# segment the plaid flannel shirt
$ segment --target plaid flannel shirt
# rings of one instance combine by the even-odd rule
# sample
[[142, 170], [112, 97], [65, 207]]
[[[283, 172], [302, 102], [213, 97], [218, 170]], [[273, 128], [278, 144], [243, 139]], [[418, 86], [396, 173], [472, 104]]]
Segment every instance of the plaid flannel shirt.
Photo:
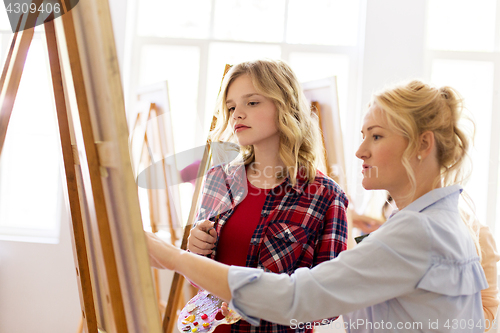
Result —
[[[259, 223], [252, 236], [246, 261], [246, 266], [260, 268], [268, 272], [292, 274], [299, 267], [312, 267], [320, 263], [337, 257], [340, 252], [346, 249], [347, 235], [347, 223], [346, 212], [348, 201], [344, 191], [332, 180], [317, 170], [315, 181], [306, 183], [304, 178], [297, 177], [297, 182], [293, 187], [288, 179], [268, 193], [262, 210]], [[209, 170], [205, 178], [201, 204], [198, 214], [198, 221], [208, 219], [216, 222], [215, 227], [218, 235], [238, 204], [245, 198], [248, 192], [245, 165], [227, 167], [217, 166]], [[260, 326], [252, 326], [244, 320], [232, 325], [231, 333], [241, 332], [292, 333], [312, 332], [312, 329], [293, 329], [289, 326], [285, 326], [261, 320]], [[214, 260], [218, 243], [210, 256]]]

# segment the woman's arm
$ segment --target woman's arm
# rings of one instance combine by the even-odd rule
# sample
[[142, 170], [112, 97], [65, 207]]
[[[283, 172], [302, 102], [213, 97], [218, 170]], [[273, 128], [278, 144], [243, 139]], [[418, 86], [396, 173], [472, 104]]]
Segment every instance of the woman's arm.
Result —
[[198, 285], [225, 300], [231, 300], [230, 306], [253, 323], [257, 322], [248, 316], [252, 316], [288, 326], [291, 319], [306, 322], [334, 316], [376, 304], [414, 290], [415, 286], [426, 271], [429, 264], [429, 237], [424, 226], [418, 220], [407, 223], [393, 223], [391, 228], [387, 225], [370, 236], [354, 249], [342, 252], [337, 259], [322, 263], [312, 269], [300, 268], [293, 275], [264, 273], [259, 269], [227, 266], [203, 257], [184, 252], [161, 241], [149, 233], [148, 238], [152, 264], [158, 267], [176, 270]]
[[258, 318], [290, 326], [292, 318], [298, 322], [308, 322], [339, 315], [380, 303], [393, 298], [412, 292], [430, 265], [430, 238], [425, 228], [418, 220], [391, 224], [391, 228], [385, 227], [373, 233], [361, 243], [353, 249], [342, 252], [337, 258], [320, 264], [311, 269], [299, 268], [293, 275], [264, 273], [247, 268], [231, 267], [228, 273], [229, 284], [233, 298], [229, 307], [234, 309], [250, 322], [255, 323]]
[[174, 270], [181, 274], [198, 286], [213, 293], [220, 298], [227, 301], [231, 300], [231, 294], [227, 280], [229, 266], [217, 262], [208, 258], [181, 250], [163, 241], [153, 234], [146, 232], [151, 264], [153, 267]]

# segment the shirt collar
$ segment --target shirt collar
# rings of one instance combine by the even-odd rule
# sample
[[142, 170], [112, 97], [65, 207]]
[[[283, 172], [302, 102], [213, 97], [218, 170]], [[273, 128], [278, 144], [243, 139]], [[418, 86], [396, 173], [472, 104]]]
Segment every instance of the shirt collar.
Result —
[[[299, 175], [297, 175], [296, 180], [296, 182], [294, 186], [292, 186], [292, 189], [296, 192], [300, 194], [304, 191], [304, 189], [308, 182], [305, 180], [307, 179]], [[286, 181], [289, 183], [289, 178], [287, 177]]]
[[[421, 212], [438, 201], [457, 192], [461, 193], [463, 191], [463, 187], [458, 184], [449, 186], [435, 189], [425, 194], [414, 201], [404, 208], [402, 209], [417, 212]], [[400, 210], [394, 210], [391, 217], [399, 211]]]

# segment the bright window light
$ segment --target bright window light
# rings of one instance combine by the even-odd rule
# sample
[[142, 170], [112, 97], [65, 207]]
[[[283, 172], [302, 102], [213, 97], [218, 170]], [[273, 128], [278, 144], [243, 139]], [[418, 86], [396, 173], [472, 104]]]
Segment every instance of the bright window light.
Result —
[[280, 42], [283, 40], [285, 9], [285, 0], [216, 0], [215, 10], [214, 33], [216, 39], [257, 42]]
[[12, 31], [12, 30], [8, 16], [7, 11], [5, 10], [0, 10], [0, 30], [5, 31]]
[[428, 48], [438, 50], [471, 51], [494, 51], [495, 36], [496, 0], [479, 0], [475, 1], [463, 0], [433, 0], [428, 2], [428, 27], [427, 32]]
[[493, 96], [493, 86], [494, 64], [491, 62], [435, 59], [432, 64], [432, 82], [438, 86], [448, 85], [456, 89], [463, 97], [467, 108], [475, 123], [475, 139], [474, 146], [470, 151], [470, 156], [473, 162], [473, 169], [471, 177], [467, 183], [466, 190], [472, 198], [476, 207], [476, 213], [481, 223], [488, 224], [486, 220], [489, 167], [495, 165], [489, 160], [491, 133], [491, 123]]
[[35, 38], [31, 44], [8, 129], [5, 143], [1, 157], [0, 172], [0, 231], [2, 239], [26, 240], [24, 236], [33, 241], [32, 236], [41, 242], [58, 242], [61, 210], [61, 149], [58, 137], [58, 129], [56, 121], [52, 87], [45, 49], [40, 39]]
[[212, 7], [211, 1], [203, 0], [143, 0], [138, 1], [137, 30], [138, 35], [147, 36], [165, 37], [186, 38], [208, 38], [210, 30], [209, 27]]
[[197, 116], [198, 77], [199, 71], [199, 48], [187, 46], [173, 46], [147, 45], [142, 48], [140, 67], [140, 85], [152, 84], [167, 80], [168, 84], [171, 113], [173, 125], [173, 131], [175, 139], [175, 151], [180, 152], [191, 148], [195, 146], [195, 132], [200, 121]]
[[335, 45], [344, 45], [353, 46], [357, 44], [357, 40], [360, 4], [360, 1], [344, 0], [289, 0], [288, 14], [287, 35], [286, 41], [289, 43], [304, 44]]

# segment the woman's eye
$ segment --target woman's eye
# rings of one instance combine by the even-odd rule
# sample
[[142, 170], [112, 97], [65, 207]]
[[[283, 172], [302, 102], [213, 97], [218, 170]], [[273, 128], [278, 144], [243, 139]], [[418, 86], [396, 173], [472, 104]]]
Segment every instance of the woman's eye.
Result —
[[249, 102], [248, 105], [255, 106], [259, 103], [255, 101], [253, 102]]
[[381, 138], [381, 136], [379, 135], [373, 135], [374, 140], [377, 140]]
[[234, 111], [235, 108], [234, 107], [230, 107], [229, 109], [228, 107], [228, 112], [230, 112], [230, 113]]

